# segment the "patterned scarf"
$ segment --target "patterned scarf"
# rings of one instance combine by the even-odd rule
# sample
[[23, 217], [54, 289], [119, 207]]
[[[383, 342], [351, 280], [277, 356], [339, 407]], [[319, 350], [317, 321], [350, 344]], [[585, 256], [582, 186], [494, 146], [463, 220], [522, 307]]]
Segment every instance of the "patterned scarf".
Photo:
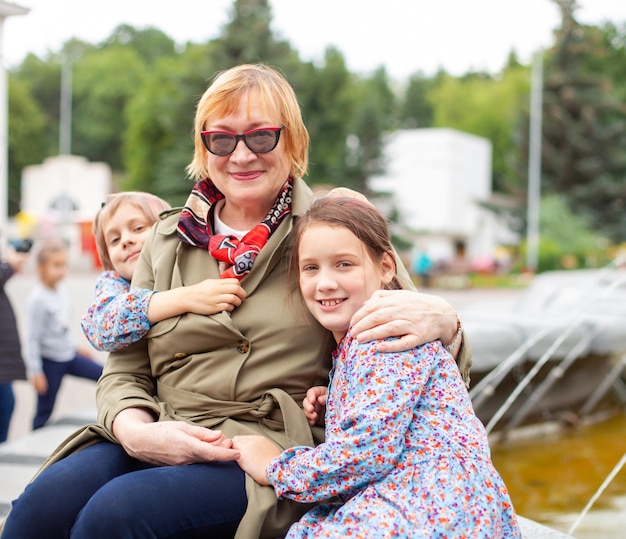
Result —
[[291, 212], [292, 192], [292, 178], [286, 181], [275, 203], [262, 222], [251, 230], [239, 240], [236, 236], [212, 234], [211, 228], [212, 214], [218, 201], [225, 197], [209, 179], [205, 178], [196, 183], [179, 217], [177, 232], [181, 241], [196, 247], [207, 249], [214, 258], [228, 265], [227, 269], [220, 274], [221, 278], [235, 277], [241, 281], [250, 271], [256, 257], [271, 235], [278, 227], [284, 218]]

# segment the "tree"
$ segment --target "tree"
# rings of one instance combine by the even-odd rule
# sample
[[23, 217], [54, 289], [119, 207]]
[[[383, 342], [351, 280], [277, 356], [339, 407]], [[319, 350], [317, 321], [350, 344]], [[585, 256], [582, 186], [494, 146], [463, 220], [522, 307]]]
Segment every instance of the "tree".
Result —
[[625, 241], [626, 235], [626, 109], [613, 95], [611, 83], [601, 74], [593, 72], [594, 58], [605, 55], [605, 49], [596, 30], [579, 24], [573, 16], [577, 7], [575, 0], [555, 0], [561, 9], [562, 23], [556, 34], [556, 42], [546, 60], [545, 69], [542, 154], [542, 185], [545, 193], [562, 193], [573, 210], [587, 216], [594, 227], [604, 232], [615, 241]]
[[428, 97], [431, 92], [436, 86], [438, 79], [437, 77], [427, 77], [422, 72], [418, 72], [410, 76], [400, 107], [399, 106], [400, 115], [399, 119], [400, 127], [408, 129], [430, 127], [432, 126], [434, 113], [432, 104]]
[[[569, 259], [570, 263], [574, 262], [576, 267], [596, 267], [606, 263], [604, 252], [606, 245], [606, 240], [594, 232], [585, 218], [572, 212], [563, 196], [552, 194], [541, 198], [540, 223], [539, 263], [538, 271], [543, 271], [563, 269], [565, 260]], [[521, 248], [523, 255], [527, 246], [523, 244]]]
[[157, 62], [144, 78], [129, 102], [127, 110], [128, 125], [124, 139], [124, 157], [128, 175], [122, 186], [127, 189], [147, 190], [161, 196], [174, 205], [183, 204], [191, 187], [185, 179], [185, 167], [191, 162], [193, 151], [193, 115], [197, 100], [206, 89], [207, 81], [217, 69], [215, 63], [215, 42], [203, 45], [189, 45], [179, 57], [166, 57]]
[[163, 57], [176, 55], [176, 46], [173, 40], [163, 32], [158, 29], [150, 27], [140, 30], [126, 24], [122, 24], [115, 28], [111, 35], [99, 46], [100, 50], [112, 47], [131, 48], [143, 61], [147, 65], [151, 65]]
[[368, 194], [367, 180], [371, 177], [384, 171], [383, 137], [384, 133], [395, 128], [394, 123], [396, 100], [389, 86], [387, 74], [384, 68], [379, 68], [371, 78], [361, 82], [359, 94], [348, 140], [348, 152], [346, 164], [346, 180], [345, 185], [363, 193]]
[[504, 70], [500, 76], [496, 78], [482, 74], [468, 74], [462, 78], [444, 77], [428, 95], [434, 109], [433, 126], [438, 127], [448, 127], [487, 138], [491, 141], [493, 150], [493, 191], [510, 193], [512, 189], [513, 175], [508, 160], [514, 148], [515, 128], [523, 111], [527, 106], [529, 90], [529, 77], [527, 68], [514, 66]]
[[32, 95], [26, 83], [13, 77], [9, 77], [8, 86], [10, 116], [8, 124], [8, 192], [9, 214], [13, 215], [19, 211], [21, 184], [21, 171], [26, 166], [41, 162], [48, 152], [47, 137], [47, 121], [45, 113]]
[[141, 86], [141, 82], [147, 71], [147, 66], [133, 47], [113, 45], [88, 53], [74, 63], [72, 67], [73, 72], [72, 153], [84, 156], [93, 161], [103, 161], [108, 163], [114, 171], [121, 172], [124, 168], [122, 155], [123, 139], [127, 124], [126, 108], [129, 101]]

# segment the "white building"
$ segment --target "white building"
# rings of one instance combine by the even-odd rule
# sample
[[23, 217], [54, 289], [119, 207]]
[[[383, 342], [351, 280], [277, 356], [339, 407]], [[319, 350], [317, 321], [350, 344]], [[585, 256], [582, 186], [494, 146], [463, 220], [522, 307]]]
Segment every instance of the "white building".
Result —
[[22, 173], [20, 216], [32, 223], [35, 228], [34, 235], [38, 237], [59, 236], [67, 239], [74, 254], [92, 250], [91, 226], [96, 213], [111, 190], [112, 180], [112, 173], [108, 164], [100, 162], [89, 162], [86, 158], [72, 155], [63, 155], [46, 159], [42, 164], [25, 167]]
[[65, 221], [85, 219], [92, 219], [106, 196], [110, 193], [112, 172], [108, 164], [100, 162], [92, 163], [83, 157], [71, 155], [63, 155], [46, 159], [41, 165], [32, 165], [24, 168], [22, 175], [21, 210], [38, 218], [52, 218]]
[[479, 203], [491, 199], [491, 175], [492, 149], [490, 141], [484, 138], [447, 128], [427, 128], [423, 129], [400, 130], [390, 135], [385, 152], [387, 163], [385, 175], [371, 179], [369, 186], [375, 192], [388, 194], [390, 199], [382, 203], [397, 212], [399, 222], [408, 230], [409, 237], [420, 250], [424, 250], [436, 261], [464, 261], [468, 264], [495, 257], [497, 245], [511, 241], [511, 234], [492, 213], [482, 208]]

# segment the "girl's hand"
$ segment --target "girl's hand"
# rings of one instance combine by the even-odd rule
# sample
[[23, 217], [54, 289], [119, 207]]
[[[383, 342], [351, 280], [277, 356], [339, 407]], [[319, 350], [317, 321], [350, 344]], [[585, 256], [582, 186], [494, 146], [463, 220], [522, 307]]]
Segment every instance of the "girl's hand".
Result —
[[321, 425], [324, 419], [328, 388], [325, 386], [314, 386], [308, 390], [306, 396], [303, 400], [303, 409], [309, 425]]
[[225, 311], [231, 311], [241, 304], [247, 294], [236, 278], [227, 279], [207, 279], [194, 285], [183, 286], [169, 290], [154, 293], [150, 298], [147, 315], [150, 322], [154, 323], [159, 322], [167, 318], [187, 313], [193, 313], [201, 315], [210, 315]]
[[207, 279], [196, 284], [182, 288], [187, 292], [185, 300], [187, 305], [187, 311], [197, 314], [206, 315], [214, 314], [224, 311], [232, 311], [243, 302], [246, 296], [246, 292], [241, 286], [239, 280], [234, 278], [228, 278], [224, 279]]
[[280, 455], [282, 451], [280, 448], [268, 439], [259, 435], [245, 435], [233, 437], [232, 442], [233, 449], [237, 450], [242, 454], [237, 461], [240, 467], [258, 483], [265, 486], [269, 485], [266, 474], [266, 469], [272, 459]]
[[[353, 333], [361, 343], [392, 337], [401, 337], [397, 340], [378, 343], [378, 352], [395, 352], [404, 351], [438, 339], [445, 345], [449, 345], [455, 338], [458, 324], [456, 311], [447, 301], [437, 296], [406, 290], [377, 290], [353, 316], [351, 322]], [[459, 347], [452, 352], [458, 353]]]

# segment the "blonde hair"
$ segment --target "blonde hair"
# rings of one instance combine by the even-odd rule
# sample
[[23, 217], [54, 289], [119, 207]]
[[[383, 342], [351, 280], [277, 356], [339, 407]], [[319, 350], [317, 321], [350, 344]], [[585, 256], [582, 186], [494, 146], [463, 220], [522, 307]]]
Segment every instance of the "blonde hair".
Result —
[[66, 253], [68, 249], [67, 243], [63, 240], [59, 238], [47, 238], [38, 250], [36, 260], [37, 264], [40, 268], [46, 264], [51, 255], [58, 253]]
[[280, 124], [284, 126], [281, 138], [290, 161], [290, 176], [301, 177], [307, 174], [309, 135], [303, 121], [301, 111], [293, 89], [281, 73], [272, 67], [262, 64], [242, 64], [217, 74], [213, 81], [198, 102], [194, 124], [194, 156], [186, 171], [193, 179], [198, 180], [208, 176], [207, 158], [208, 152], [202, 141], [201, 134], [208, 122], [212, 122], [235, 112], [244, 97], [249, 97], [248, 106], [257, 105], [265, 112], [277, 116]]
[[104, 233], [104, 226], [108, 219], [112, 217], [122, 204], [131, 204], [141, 211], [148, 220], [153, 224], [158, 221], [160, 213], [171, 208], [170, 204], [162, 199], [152, 194], [144, 192], [136, 192], [132, 191], [112, 194], [108, 195], [94, 218], [93, 227], [93, 233], [95, 237], [98, 255], [105, 270], [114, 270], [113, 266], [109, 256]]

